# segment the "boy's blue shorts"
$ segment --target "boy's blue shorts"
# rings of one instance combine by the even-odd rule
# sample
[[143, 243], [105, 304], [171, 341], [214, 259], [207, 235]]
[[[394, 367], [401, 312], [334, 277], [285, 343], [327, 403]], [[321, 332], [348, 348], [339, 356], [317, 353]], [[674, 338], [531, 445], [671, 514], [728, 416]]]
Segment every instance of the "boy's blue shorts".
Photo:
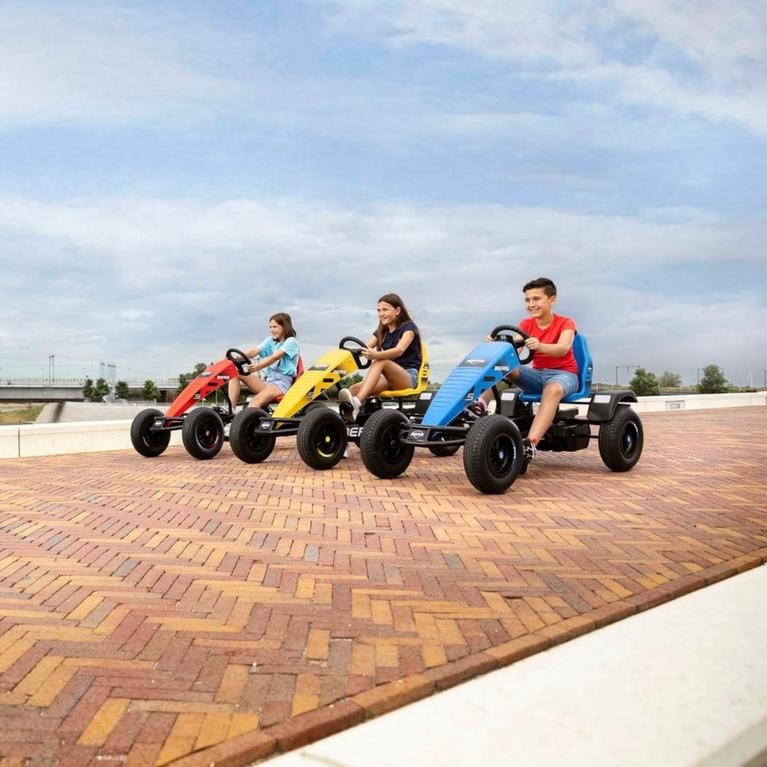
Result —
[[519, 367], [519, 376], [514, 382], [524, 393], [538, 394], [542, 393], [545, 386], [550, 383], [554, 382], [558, 383], [563, 387], [566, 397], [577, 392], [579, 387], [578, 376], [572, 372], [556, 369], [536, 369], [527, 364]]

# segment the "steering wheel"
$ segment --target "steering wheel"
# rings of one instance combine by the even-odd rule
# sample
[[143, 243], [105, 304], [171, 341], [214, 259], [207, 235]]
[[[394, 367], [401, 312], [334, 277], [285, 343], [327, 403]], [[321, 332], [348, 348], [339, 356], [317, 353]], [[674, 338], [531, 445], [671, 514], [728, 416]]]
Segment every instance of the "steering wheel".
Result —
[[251, 359], [242, 351], [236, 348], [229, 348], [224, 356], [235, 365], [240, 375], [247, 375], [250, 373], [248, 366], [252, 364]]
[[[366, 348], [366, 344], [358, 338], [351, 336], [347, 336], [342, 338], [339, 344], [339, 348], [351, 353], [354, 359], [356, 364], [359, 369], [364, 369], [369, 367], [371, 363], [370, 358], [363, 358], [361, 354], [362, 349]], [[346, 344], [350, 342], [354, 343], [357, 348], [353, 349], [347, 348]]]
[[[535, 351], [525, 348], [524, 341], [531, 337], [524, 331], [518, 327], [513, 325], [499, 325], [489, 334], [494, 340], [512, 344], [518, 351], [524, 349], [524, 353], [519, 355], [520, 364], [527, 364], [531, 363], [535, 355]], [[521, 336], [521, 340], [514, 338], [514, 334]]]

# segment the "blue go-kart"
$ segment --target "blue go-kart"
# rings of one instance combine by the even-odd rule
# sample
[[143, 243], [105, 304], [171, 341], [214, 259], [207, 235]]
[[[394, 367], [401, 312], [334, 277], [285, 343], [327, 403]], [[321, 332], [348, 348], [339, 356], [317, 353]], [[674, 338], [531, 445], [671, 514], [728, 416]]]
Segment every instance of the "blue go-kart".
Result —
[[[411, 462], [416, 447], [425, 447], [438, 454], [447, 455], [464, 447], [464, 468], [471, 483], [481, 492], [495, 494], [505, 492], [527, 468], [522, 441], [529, 431], [534, 417], [533, 404], [540, 401], [540, 396], [509, 390], [499, 393], [497, 386], [501, 379], [522, 364], [530, 364], [535, 354], [523, 346], [528, 335], [515, 325], [501, 325], [490, 334], [494, 340], [480, 344], [452, 371], [437, 392], [421, 393], [412, 417], [396, 410], [381, 410], [370, 417], [361, 436], [360, 447], [363, 460], [369, 471], [380, 478], [393, 478], [403, 473]], [[605, 465], [613, 471], [628, 471], [638, 462], [643, 448], [643, 430], [640, 418], [629, 404], [637, 399], [631, 390], [607, 391], [591, 395], [592, 363], [585, 337], [576, 333], [573, 349], [579, 370], [579, 391], [562, 400], [553, 423], [537, 446], [538, 451], [575, 451], [587, 448], [592, 436], [597, 436], [600, 455]], [[478, 418], [468, 410], [468, 405], [491, 386], [495, 395], [496, 413]], [[572, 403], [589, 405], [585, 418]], [[598, 428], [598, 435], [592, 434], [592, 428]]]

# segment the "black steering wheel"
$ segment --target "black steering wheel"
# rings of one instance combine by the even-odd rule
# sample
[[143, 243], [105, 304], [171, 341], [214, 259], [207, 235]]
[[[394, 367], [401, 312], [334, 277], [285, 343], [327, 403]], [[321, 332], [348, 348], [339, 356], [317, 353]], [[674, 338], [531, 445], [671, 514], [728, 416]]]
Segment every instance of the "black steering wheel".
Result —
[[[351, 353], [354, 359], [356, 364], [359, 369], [364, 369], [370, 366], [371, 362], [370, 358], [363, 358], [361, 352], [366, 348], [366, 344], [358, 338], [351, 336], [347, 336], [342, 338], [339, 344], [339, 348]], [[356, 348], [350, 349], [345, 345], [350, 342], [354, 343]]]
[[[531, 363], [535, 355], [535, 351], [525, 348], [524, 341], [531, 337], [519, 327], [512, 325], [499, 325], [489, 334], [494, 340], [509, 343], [517, 349], [519, 358], [520, 364], [527, 364]], [[515, 334], [521, 336], [521, 340], [514, 337]], [[524, 350], [522, 354], [519, 354], [519, 350]]]
[[240, 375], [248, 375], [250, 372], [249, 367], [252, 363], [251, 359], [243, 352], [236, 348], [229, 348], [224, 356], [235, 365]]

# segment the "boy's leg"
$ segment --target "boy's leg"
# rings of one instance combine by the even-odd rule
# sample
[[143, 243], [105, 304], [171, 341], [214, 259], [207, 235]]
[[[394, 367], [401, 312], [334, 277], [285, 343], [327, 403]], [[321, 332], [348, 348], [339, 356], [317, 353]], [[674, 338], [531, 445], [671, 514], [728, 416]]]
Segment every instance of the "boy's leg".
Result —
[[540, 440], [552, 423], [556, 414], [558, 406], [565, 393], [563, 386], [559, 383], [554, 381], [547, 384], [544, 389], [541, 397], [541, 401], [527, 437], [533, 445], [537, 445]]
[[[521, 368], [516, 368], [504, 377], [502, 380], [508, 383], [515, 383], [519, 377]], [[486, 406], [494, 398], [492, 387], [490, 387], [480, 395], [480, 399]]]

